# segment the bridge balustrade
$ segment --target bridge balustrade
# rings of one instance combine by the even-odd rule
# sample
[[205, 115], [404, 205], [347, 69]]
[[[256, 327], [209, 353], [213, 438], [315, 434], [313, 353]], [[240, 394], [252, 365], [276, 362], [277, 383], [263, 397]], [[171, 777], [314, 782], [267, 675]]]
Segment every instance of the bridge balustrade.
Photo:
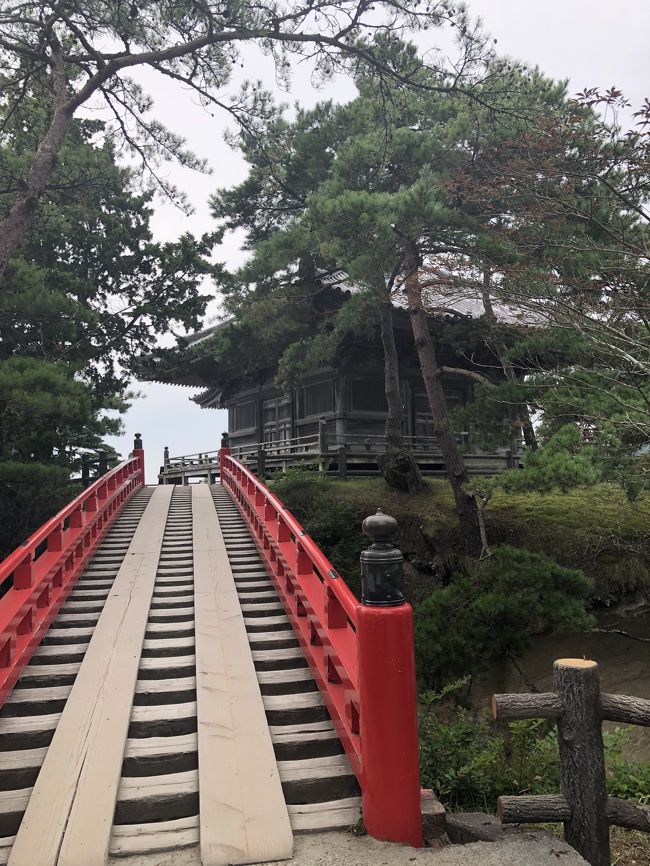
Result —
[[229, 488], [254, 537], [327, 706], [361, 787], [364, 823], [368, 834], [380, 839], [403, 842], [417, 847], [422, 845], [416, 688], [413, 642], [412, 608], [406, 603], [386, 607], [360, 603], [313, 540], [282, 502], [244, 465], [232, 457], [229, 448], [220, 449], [220, 482]]
[[144, 483], [144, 453], [138, 433], [132, 456], [102, 476], [38, 529], [0, 564], [0, 667], [0, 708], [4, 702], [43, 636], [112, 523], [132, 496]]

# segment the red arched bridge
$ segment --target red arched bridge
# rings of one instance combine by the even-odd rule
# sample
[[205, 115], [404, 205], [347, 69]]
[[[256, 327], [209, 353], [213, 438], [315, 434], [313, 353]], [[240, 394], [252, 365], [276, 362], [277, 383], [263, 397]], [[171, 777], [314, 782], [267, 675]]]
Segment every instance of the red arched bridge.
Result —
[[362, 820], [369, 835], [421, 846], [422, 828], [411, 610], [398, 589], [399, 555], [387, 540], [391, 519], [376, 515], [366, 528], [375, 541], [364, 555], [365, 601], [360, 604], [302, 526], [267, 487], [224, 448], [220, 455], [220, 484], [145, 486], [142, 442], [137, 438], [130, 459], [103, 475], [0, 564], [0, 862], [18, 866], [101, 866], [112, 856], [199, 846], [203, 865], [259, 862], [291, 857], [294, 833], [348, 827]]

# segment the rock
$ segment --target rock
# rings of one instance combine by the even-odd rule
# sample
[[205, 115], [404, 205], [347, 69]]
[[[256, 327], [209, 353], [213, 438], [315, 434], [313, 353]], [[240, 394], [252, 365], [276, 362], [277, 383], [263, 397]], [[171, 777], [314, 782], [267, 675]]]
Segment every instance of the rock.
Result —
[[495, 817], [485, 813], [473, 812], [465, 813], [451, 813], [446, 816], [446, 831], [452, 843], [461, 844], [466, 844], [481, 841], [497, 841], [503, 837], [503, 828], [501, 822]]
[[426, 842], [440, 836], [445, 833], [446, 825], [446, 813], [444, 807], [435, 796], [431, 790], [427, 789], [422, 789], [421, 794], [421, 808], [423, 827], [423, 835]]

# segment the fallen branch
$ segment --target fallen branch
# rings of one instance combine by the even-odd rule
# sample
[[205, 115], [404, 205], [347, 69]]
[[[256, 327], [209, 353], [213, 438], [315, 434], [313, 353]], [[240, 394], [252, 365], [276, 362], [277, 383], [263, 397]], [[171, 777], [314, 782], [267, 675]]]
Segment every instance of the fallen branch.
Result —
[[615, 634], [640, 642], [650, 643], [650, 638], [647, 638], [633, 635], [621, 629], [609, 628], [594, 628], [590, 629], [590, 633]]

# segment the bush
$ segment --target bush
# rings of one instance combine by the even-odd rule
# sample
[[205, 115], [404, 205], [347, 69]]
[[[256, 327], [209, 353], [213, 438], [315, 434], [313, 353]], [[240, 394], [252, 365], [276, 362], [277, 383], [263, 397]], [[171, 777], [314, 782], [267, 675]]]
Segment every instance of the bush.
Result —
[[316, 472], [305, 470], [290, 470], [273, 483], [273, 489], [329, 558], [336, 569], [356, 595], [360, 598], [360, 568], [359, 559], [361, 550], [366, 546], [360, 525], [366, 515], [355, 505], [336, 498], [331, 483]]
[[[423, 785], [432, 788], [448, 809], [455, 810], [479, 810], [491, 812], [495, 810], [497, 798], [502, 795], [524, 793], [557, 793], [559, 789], [559, 765], [557, 739], [554, 727], [542, 720], [520, 721], [509, 724], [507, 733], [476, 713], [457, 707], [447, 711], [448, 721], [443, 721], [433, 708], [470, 680], [466, 678], [446, 687], [440, 692], [426, 692], [420, 697], [426, 707], [422, 715], [420, 727], [420, 760]], [[437, 706], [441, 716], [444, 710]]]
[[593, 618], [585, 612], [584, 601], [593, 589], [592, 581], [580, 571], [562, 567], [545, 555], [505, 546], [494, 549], [492, 556], [473, 566], [470, 572], [456, 574], [449, 586], [431, 593], [415, 609], [415, 644], [419, 675], [426, 686], [437, 687], [455, 677], [478, 673], [492, 660], [521, 653], [528, 645], [531, 633], [542, 626], [549, 631], [580, 631], [593, 625]]
[[605, 747], [608, 791], [610, 795], [638, 802], [644, 805], [650, 805], [650, 761], [638, 762], [627, 761], [623, 756], [623, 749], [629, 738], [628, 730], [617, 728], [612, 732], [604, 732], [603, 736]]
[[[486, 719], [459, 708], [452, 711], [450, 721], [444, 722], [432, 712], [430, 704], [423, 716], [420, 733], [421, 776], [423, 785], [434, 790], [445, 806], [452, 811], [467, 810], [496, 811], [496, 799], [502, 795], [532, 794], [557, 794], [560, 789], [559, 754], [555, 725], [543, 720], [526, 720], [510, 723], [505, 731]], [[627, 740], [627, 732], [618, 729], [603, 734], [609, 794], [644, 804], [650, 802], [650, 761], [632, 762], [623, 759], [622, 750]], [[434, 695], [433, 702], [439, 700], [440, 695]], [[430, 693], [423, 696], [425, 701], [430, 698]]]

